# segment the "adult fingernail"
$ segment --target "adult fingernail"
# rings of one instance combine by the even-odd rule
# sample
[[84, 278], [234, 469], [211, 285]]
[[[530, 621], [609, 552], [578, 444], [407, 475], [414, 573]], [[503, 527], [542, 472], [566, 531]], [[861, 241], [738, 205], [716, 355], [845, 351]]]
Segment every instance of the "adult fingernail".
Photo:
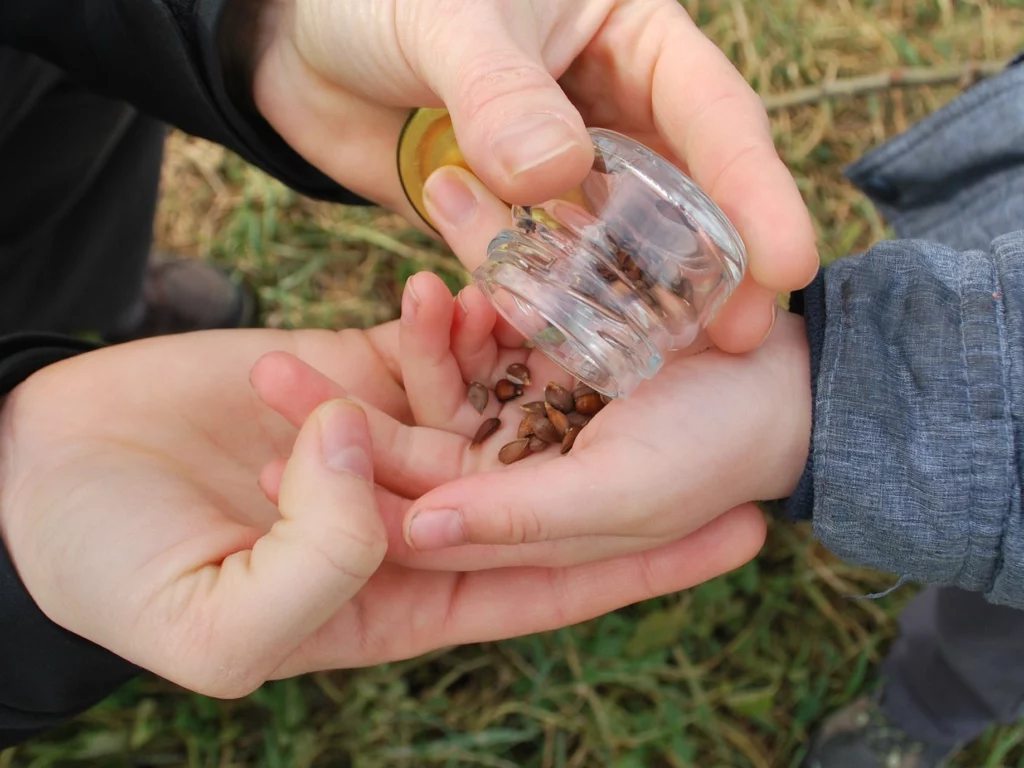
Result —
[[424, 185], [424, 200], [431, 218], [438, 224], [445, 224], [450, 227], [461, 226], [470, 220], [478, 207], [478, 202], [473, 190], [464, 177], [465, 172], [453, 167], [443, 167], [431, 174]]
[[510, 181], [515, 177], [547, 163], [581, 146], [579, 137], [569, 124], [555, 115], [547, 114], [537, 114], [526, 116], [513, 121], [498, 134], [492, 148]]
[[334, 400], [321, 407], [317, 412], [321, 441], [321, 448], [324, 464], [333, 471], [351, 473], [365, 479], [372, 479], [372, 460], [366, 448], [367, 438], [366, 415], [357, 404], [346, 400]]
[[412, 276], [406, 282], [403, 293], [401, 308], [401, 319], [403, 323], [410, 324], [414, 321], [419, 305], [419, 298], [415, 291], [414, 284], [416, 276]]
[[414, 549], [420, 551], [430, 551], [465, 544], [466, 538], [461, 514], [455, 510], [426, 510], [418, 513], [412, 518], [407, 531], [407, 543]]

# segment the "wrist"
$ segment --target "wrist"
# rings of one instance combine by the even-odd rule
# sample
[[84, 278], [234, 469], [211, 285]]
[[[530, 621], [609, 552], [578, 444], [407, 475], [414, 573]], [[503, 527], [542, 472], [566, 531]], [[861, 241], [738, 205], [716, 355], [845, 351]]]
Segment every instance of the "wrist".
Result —
[[768, 352], [768, 380], [774, 383], [771, 401], [775, 414], [770, 440], [774, 461], [767, 462], [770, 471], [764, 475], [761, 492], [757, 498], [764, 501], [786, 499], [796, 491], [804, 475], [810, 456], [813, 419], [813, 399], [810, 349], [807, 339], [804, 320], [800, 316], [780, 310]]

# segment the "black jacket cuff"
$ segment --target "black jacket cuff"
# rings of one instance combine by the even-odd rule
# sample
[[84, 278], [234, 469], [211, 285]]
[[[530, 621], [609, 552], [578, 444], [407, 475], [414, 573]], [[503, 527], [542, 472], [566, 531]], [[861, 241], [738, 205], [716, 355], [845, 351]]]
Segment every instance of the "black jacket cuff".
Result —
[[824, 343], [826, 318], [824, 282], [825, 269], [820, 269], [814, 280], [805, 288], [792, 294], [790, 301], [790, 311], [803, 317], [809, 346], [812, 423], [811, 437], [808, 449], [808, 456], [804, 470], [793, 494], [781, 504], [784, 514], [794, 522], [811, 520], [813, 516], [814, 495], [813, 470], [813, 429], [817, 382], [820, 369], [821, 355]]
[[62, 69], [69, 78], [105, 96], [127, 102], [144, 113], [192, 134], [222, 145], [301, 194], [318, 199], [347, 204], [367, 204], [366, 200], [347, 190], [303, 159], [259, 116], [245, 116], [246, 106], [234, 103], [228, 95], [216, 34], [227, 0], [5, 0], [0, 3], [0, 44], [35, 55]]
[[[0, 751], [72, 718], [93, 706], [138, 673], [139, 669], [123, 659], [51, 622], [36, 605], [16, 571], [4, 544], [0, 539]], [[19, 334], [0, 338], [0, 401], [23, 381], [46, 366], [99, 347], [91, 342], [49, 334]]]

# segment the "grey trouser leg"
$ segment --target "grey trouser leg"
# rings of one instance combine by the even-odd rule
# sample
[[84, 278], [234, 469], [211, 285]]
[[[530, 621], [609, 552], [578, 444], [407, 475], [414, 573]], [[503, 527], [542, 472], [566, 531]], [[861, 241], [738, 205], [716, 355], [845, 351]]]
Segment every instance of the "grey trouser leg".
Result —
[[127, 321], [132, 312], [141, 309], [141, 288], [151, 243], [166, 128], [124, 103], [104, 98], [76, 85], [55, 67], [35, 57], [0, 46], [0, 333], [23, 330], [66, 332], [107, 332]]
[[981, 595], [952, 588], [926, 588], [908, 605], [900, 619], [902, 633], [893, 646], [884, 665], [885, 690], [884, 707], [889, 718], [917, 738], [934, 743], [949, 744], [971, 741], [993, 724], [1013, 722], [1020, 717], [1024, 693], [1024, 612], [987, 603]]

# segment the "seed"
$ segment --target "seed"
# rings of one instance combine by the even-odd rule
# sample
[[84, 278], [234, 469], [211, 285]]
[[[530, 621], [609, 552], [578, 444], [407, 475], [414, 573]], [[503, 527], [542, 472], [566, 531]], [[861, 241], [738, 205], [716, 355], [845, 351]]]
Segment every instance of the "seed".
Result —
[[507, 379], [500, 379], [495, 387], [495, 395], [498, 401], [502, 403], [506, 402], [522, 395], [524, 390], [519, 386]]
[[498, 459], [504, 464], [511, 464], [529, 456], [531, 452], [529, 446], [531, 438], [522, 438], [509, 443], [503, 446], [498, 453]]
[[471, 404], [478, 413], [482, 413], [486, 407], [489, 397], [488, 389], [481, 382], [472, 382], [468, 388], [468, 399]]
[[566, 413], [572, 411], [575, 407], [574, 399], [568, 390], [553, 382], [549, 382], [545, 389], [545, 398], [548, 403], [558, 410]]
[[585, 426], [591, 419], [591, 416], [582, 413], [577, 411], [575, 411], [567, 415], [568, 421], [570, 426], [581, 428]]
[[686, 212], [680, 208], [664, 200], [659, 200], [655, 202], [655, 209], [664, 217], [669, 220], [683, 225], [692, 231], [696, 232], [696, 226], [690, 219]]
[[610, 267], [603, 263], [599, 263], [596, 268], [596, 271], [599, 277], [607, 283], [614, 283], [618, 278], [617, 273]]
[[528, 448], [531, 453], [537, 453], [546, 449], [550, 444], [536, 436], [534, 436], [529, 439]]
[[[533, 420], [533, 435], [547, 443], [558, 443], [562, 441], [563, 432], [551, 421], [547, 418], [536, 416], [530, 416]], [[564, 414], [554, 411], [557, 413], [564, 418]]]
[[552, 424], [558, 435], [558, 439], [561, 439], [570, 425], [567, 415], [548, 404], [547, 411], [547, 420]]
[[573, 397], [579, 397], [582, 395], [597, 392], [592, 387], [581, 381], [576, 384], [572, 391]]
[[525, 413], [535, 413], [543, 416], [546, 415], [546, 403], [543, 401], [532, 401], [532, 402], [521, 404], [520, 407]]
[[580, 431], [580, 428], [573, 426], [567, 430], [563, 438], [560, 451], [562, 455], [567, 454], [572, 448], [576, 438]]
[[529, 387], [531, 383], [531, 376], [529, 368], [525, 364], [519, 363], [514, 363], [508, 367], [506, 373], [508, 379], [517, 385]]
[[501, 425], [501, 420], [497, 418], [488, 418], [480, 426], [471, 443], [471, 447], [478, 446], [497, 431]]
[[527, 438], [533, 436], [534, 432], [534, 423], [531, 417], [532, 415], [529, 414], [522, 419], [517, 431], [517, 439], [522, 438]]
[[605, 404], [603, 403], [599, 394], [595, 392], [578, 395], [575, 399], [575, 406], [577, 411], [585, 415], [594, 415], [603, 408]]

